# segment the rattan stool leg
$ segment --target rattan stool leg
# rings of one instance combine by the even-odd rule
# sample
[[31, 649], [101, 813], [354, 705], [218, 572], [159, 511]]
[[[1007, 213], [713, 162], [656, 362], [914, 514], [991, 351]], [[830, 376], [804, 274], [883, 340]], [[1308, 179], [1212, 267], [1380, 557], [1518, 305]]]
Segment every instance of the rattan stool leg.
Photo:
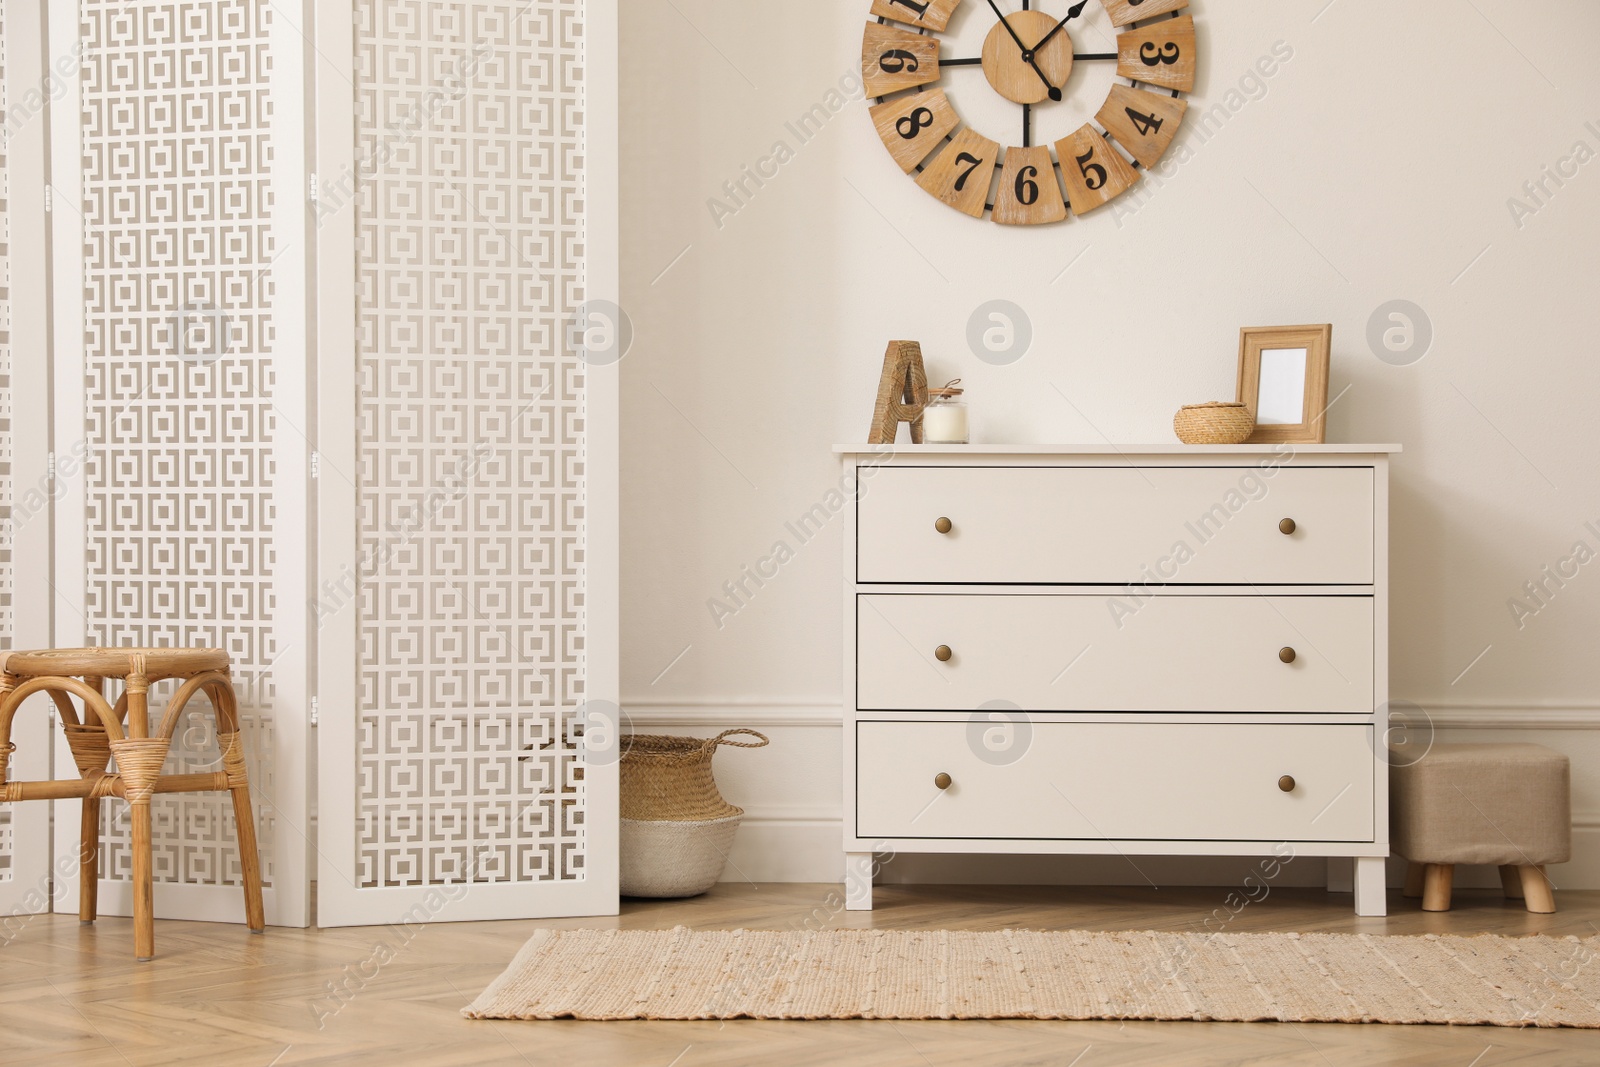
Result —
[[143, 962], [154, 958], [153, 876], [152, 849], [152, 814], [149, 797], [130, 802], [132, 833], [131, 847], [133, 873], [135, 944], [137, 961]]
[[254, 933], [264, 933], [265, 925], [259, 852], [242, 735], [239, 722], [236, 694], [230, 681], [207, 688], [217, 713], [220, 743], [224, 769], [233, 800], [242, 879], [245, 898], [247, 925]]
[[236, 820], [237, 835], [241, 861], [241, 872], [245, 897], [247, 925], [254, 933], [263, 933], [265, 929], [264, 909], [260, 862], [253, 810], [247, 783], [231, 789]]
[[1454, 865], [1448, 864], [1426, 864], [1422, 907], [1423, 911], [1440, 912], [1449, 911], [1451, 906], [1453, 874]]
[[80, 923], [93, 923], [97, 917], [97, 907], [100, 801], [99, 797], [83, 797], [82, 802], [80, 840], [79, 874], [80, 890]]

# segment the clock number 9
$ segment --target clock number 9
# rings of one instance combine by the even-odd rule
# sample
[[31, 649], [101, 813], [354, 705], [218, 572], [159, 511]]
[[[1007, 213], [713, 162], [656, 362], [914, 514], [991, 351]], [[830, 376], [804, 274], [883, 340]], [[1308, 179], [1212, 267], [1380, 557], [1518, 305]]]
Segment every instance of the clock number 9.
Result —
[[879, 65], [881, 70], [885, 73], [892, 74], [916, 72], [919, 68], [919, 63], [915, 55], [905, 50], [895, 49], [885, 52], [880, 56]]
[[932, 125], [934, 118], [932, 111], [926, 107], [919, 107], [896, 121], [896, 130], [903, 139], [915, 139], [922, 130]]
[[956, 158], [956, 164], [966, 162], [970, 164], [966, 170], [957, 179], [954, 185], [954, 190], [958, 192], [962, 191], [968, 179], [983, 161], [967, 152], [960, 152]]
[[1037, 202], [1039, 194], [1039, 187], [1033, 179], [1037, 177], [1038, 171], [1036, 167], [1029, 165], [1021, 168], [1017, 175], [1014, 192], [1017, 200], [1024, 206], [1030, 206]]
[[1096, 163], [1091, 162], [1094, 156], [1094, 150], [1092, 149], [1080, 156], [1074, 158], [1085, 180], [1086, 187], [1091, 191], [1100, 190], [1106, 183], [1108, 175], [1104, 167]]
[[1180, 57], [1180, 47], [1174, 42], [1168, 42], [1160, 46], [1159, 51], [1153, 42], [1146, 42], [1141, 45], [1139, 56], [1143, 64], [1150, 67], [1161, 65], [1174, 65]]

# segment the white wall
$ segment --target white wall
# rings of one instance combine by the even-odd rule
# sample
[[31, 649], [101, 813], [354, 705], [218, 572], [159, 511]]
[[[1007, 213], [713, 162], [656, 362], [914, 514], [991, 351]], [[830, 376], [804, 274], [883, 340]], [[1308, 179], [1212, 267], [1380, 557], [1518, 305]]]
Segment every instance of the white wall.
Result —
[[[1222, 107], [1206, 136], [1192, 111], [1168, 178], [1145, 197], [1060, 226], [1015, 230], [961, 216], [924, 195], [889, 159], [855, 98], [803, 145], [786, 124], [827, 97], [857, 62], [867, 0], [787, 6], [694, 0], [623, 2], [623, 298], [637, 334], [624, 368], [623, 697], [637, 724], [711, 733], [719, 723], [771, 727], [775, 747], [718, 758], [727, 794], [752, 812], [728, 877], [819, 879], [838, 877], [839, 529], [802, 544], [784, 525], [814, 504], [837, 478], [831, 443], [863, 440], [886, 340], [920, 338], [933, 376], [966, 380], [979, 440], [1009, 442], [1170, 441], [1170, 415], [1182, 403], [1232, 397], [1240, 325], [1334, 322], [1333, 393], [1330, 441], [1404, 443], [1394, 475], [1393, 692], [1450, 724], [1543, 741], [1573, 754], [1580, 861], [1555, 872], [1558, 884], [1600, 886], [1600, 656], [1600, 563], [1584, 567], [1533, 616], [1517, 620], [1506, 602], [1581, 540], [1600, 552], [1600, 482], [1593, 431], [1600, 373], [1592, 310], [1600, 264], [1600, 160], [1585, 163], [1537, 206], [1522, 189], [1575, 151], [1600, 152], [1600, 69], [1583, 50], [1600, 36], [1600, 4], [1567, 0], [1527, 13], [1455, 0], [1237, 0], [1195, 3], [1204, 51], [1195, 109]], [[972, 310], [994, 297], [1021, 305], [1035, 333], [1028, 353], [1009, 367], [980, 363], [964, 341]], [[1436, 335], [1427, 356], [1406, 367], [1379, 362], [1365, 339], [1370, 316], [1393, 298], [1419, 304]], [[796, 555], [720, 627], [707, 604], [782, 539]], [[956, 107], [1000, 141], [1019, 139], [975, 69], [946, 75]], [[731, 215], [707, 206], [780, 140], [794, 155]], [[1079, 861], [991, 867], [990, 876], [1128, 881], [1128, 873]], [[1074, 78], [1056, 136], [1100, 104], [1105, 77], [1084, 65]], [[944, 860], [901, 864], [891, 877], [969, 877]], [[969, 0], [956, 26], [968, 40], [989, 28], [986, 5]], [[1250, 73], [1275, 47], [1293, 54], [1258, 81]]]

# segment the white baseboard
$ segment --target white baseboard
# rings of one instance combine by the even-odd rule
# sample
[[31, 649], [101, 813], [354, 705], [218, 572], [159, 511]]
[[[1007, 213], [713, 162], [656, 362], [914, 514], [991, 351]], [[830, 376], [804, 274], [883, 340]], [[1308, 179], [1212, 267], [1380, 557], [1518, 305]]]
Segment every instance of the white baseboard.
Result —
[[[842, 831], [838, 801], [832, 796], [815, 796], [812, 804], [771, 804], [756, 796], [744, 800], [747, 816], [732, 853], [725, 880], [835, 882], [843, 875]], [[1126, 885], [1145, 882], [1121, 857], [1044, 857], [939, 856], [925, 854], [898, 858], [883, 874], [887, 882], [909, 882]], [[840, 730], [842, 717], [840, 705], [813, 699], [788, 701], [718, 699], [694, 702], [645, 698], [623, 701], [632, 727], [653, 732], [666, 727], [705, 733], [735, 726]], [[1548, 730], [1600, 730], [1600, 705], [1568, 703], [1419, 702], [1437, 729]], [[1250, 860], [1199, 857], [1144, 857], [1135, 860], [1158, 885], [1237, 885], [1251, 867]], [[1549, 871], [1558, 888], [1600, 889], [1600, 811], [1584, 811], [1575, 815], [1573, 861]], [[1307, 858], [1303, 866], [1283, 874], [1294, 885], [1323, 885], [1325, 863]], [[1488, 867], [1459, 869], [1457, 884], [1464, 888], [1499, 886], [1497, 871]], [[1389, 875], [1395, 885], [1403, 875], [1403, 864], [1393, 863]], [[831, 742], [808, 732], [813, 750]]]

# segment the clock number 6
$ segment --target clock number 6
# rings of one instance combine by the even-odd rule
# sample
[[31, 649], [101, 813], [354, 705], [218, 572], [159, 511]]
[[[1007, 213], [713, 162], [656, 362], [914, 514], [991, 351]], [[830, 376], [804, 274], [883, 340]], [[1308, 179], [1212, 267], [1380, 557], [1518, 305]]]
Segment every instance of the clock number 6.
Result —
[[956, 158], [956, 163], [969, 162], [969, 167], [957, 179], [954, 185], [954, 190], [958, 192], [962, 191], [966, 182], [983, 160], [965, 152], [960, 152]]
[[1093, 191], [1101, 189], [1106, 183], [1108, 175], [1104, 167], [1096, 163], [1091, 162], [1094, 156], [1094, 151], [1092, 147], [1088, 152], [1074, 158], [1084, 178], [1088, 190]]
[[919, 107], [896, 121], [896, 130], [903, 139], [914, 139], [924, 129], [932, 125], [934, 118], [932, 111], [926, 107]]
[[1014, 192], [1017, 200], [1024, 206], [1031, 206], [1037, 201], [1039, 194], [1039, 187], [1033, 179], [1037, 177], [1038, 171], [1036, 167], [1029, 165], [1021, 168], [1017, 175]]
[[1141, 45], [1139, 56], [1143, 64], [1152, 67], [1164, 64], [1173, 65], [1178, 61], [1180, 54], [1179, 46], [1173, 42], [1168, 42], [1160, 46], [1159, 51], [1153, 42], [1146, 42]]
[[880, 69], [885, 73], [894, 74], [905, 72], [916, 72], [919, 68], [919, 63], [915, 55], [905, 50], [894, 49], [881, 54], [879, 62]]

